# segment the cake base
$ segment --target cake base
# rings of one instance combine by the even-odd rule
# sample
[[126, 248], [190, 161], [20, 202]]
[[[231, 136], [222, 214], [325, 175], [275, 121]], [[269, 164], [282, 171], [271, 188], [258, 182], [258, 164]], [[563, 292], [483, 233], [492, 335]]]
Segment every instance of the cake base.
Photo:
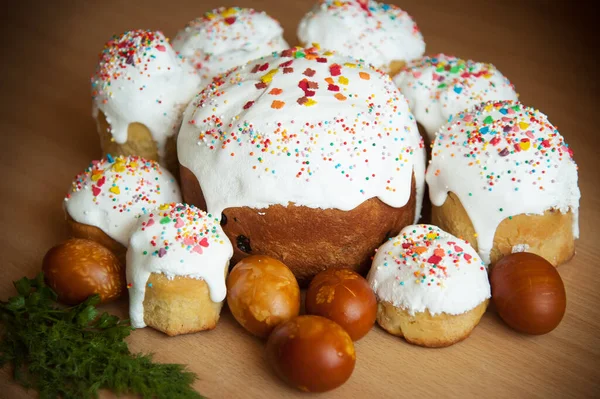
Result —
[[[69, 235], [75, 238], [80, 238], [94, 241], [109, 249], [119, 260], [122, 265], [126, 265], [126, 256], [127, 248], [120, 243], [109, 236], [98, 227], [77, 222], [68, 214], [66, 214], [66, 219]], [[123, 274], [123, 280], [125, 278]]]
[[469, 336], [472, 331], [478, 324], [486, 310], [489, 301], [486, 300], [474, 308], [462, 314], [454, 315], [443, 313], [433, 316], [428, 310], [411, 315], [405, 310], [394, 306], [390, 303], [382, 301], [378, 303], [377, 321], [380, 326], [390, 334], [405, 338], [408, 343], [431, 348], [447, 347], [463, 340]]
[[202, 280], [178, 276], [170, 279], [162, 274], [152, 273], [148, 280], [145, 292], [144, 304], [144, 320], [145, 324], [170, 336], [197, 332], [214, 329], [219, 319], [223, 302], [215, 303], [210, 298], [210, 291], [206, 282]]
[[[542, 215], [517, 215], [503, 220], [498, 227], [495, 234], [493, 247], [490, 256], [492, 266], [503, 257], [512, 253], [514, 247], [518, 245], [525, 245], [526, 251], [543, 257], [555, 266], [565, 263], [573, 257], [575, 252], [575, 245], [573, 233], [573, 212], [563, 213], [557, 210], [549, 209]], [[478, 250], [475, 230], [469, 217], [460, 200], [454, 193], [450, 192], [445, 202], [441, 207], [432, 206], [432, 224], [436, 225], [450, 233], [469, 242], [475, 250]]]
[[176, 136], [174, 135], [167, 139], [164, 158], [160, 159], [157, 145], [152, 136], [148, 128], [143, 124], [135, 122], [128, 125], [128, 134], [126, 143], [117, 143], [110, 132], [110, 126], [106, 119], [105, 115], [102, 111], [98, 111], [97, 120], [97, 127], [103, 155], [104, 158], [108, 154], [115, 156], [123, 155], [124, 156], [135, 155], [149, 160], [153, 160], [158, 162], [165, 166], [174, 176], [178, 176], [178, 168]]
[[[407, 204], [400, 208], [394, 208], [384, 203], [377, 198], [371, 198], [350, 211], [343, 211], [336, 209], [324, 209], [290, 205], [286, 206], [276, 205], [261, 209], [245, 207], [228, 208], [224, 210], [221, 226], [234, 246], [233, 265], [248, 255], [266, 255], [278, 259], [291, 269], [301, 286], [306, 286], [315, 275], [324, 270], [331, 268], [349, 268], [363, 274], [367, 272], [376, 249], [387, 239], [396, 236], [404, 226], [413, 224], [416, 207], [416, 191], [414, 177], [411, 186], [411, 195]], [[206, 203], [199, 184], [193, 173], [187, 168], [180, 166], [181, 187], [184, 201], [206, 210]]]

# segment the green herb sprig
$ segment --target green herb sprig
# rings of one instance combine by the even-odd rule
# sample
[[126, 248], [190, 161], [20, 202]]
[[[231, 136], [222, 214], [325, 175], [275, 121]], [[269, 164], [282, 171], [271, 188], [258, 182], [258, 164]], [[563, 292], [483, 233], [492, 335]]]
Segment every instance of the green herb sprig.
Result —
[[202, 398], [191, 386], [197, 377], [182, 365], [153, 363], [150, 355], [131, 354], [124, 340], [133, 330], [127, 321], [106, 313], [100, 314], [96, 306], [100, 301], [99, 296], [92, 296], [79, 305], [64, 309], [57, 305], [57, 295], [45, 283], [42, 273], [33, 279], [23, 278], [13, 283], [18, 293], [6, 302], [0, 302], [0, 315], [2, 340], [0, 344], [0, 367], [12, 363], [14, 380], [26, 387], [38, 390], [41, 398], [96, 398], [100, 389], [108, 389], [118, 394], [138, 394], [146, 398]]

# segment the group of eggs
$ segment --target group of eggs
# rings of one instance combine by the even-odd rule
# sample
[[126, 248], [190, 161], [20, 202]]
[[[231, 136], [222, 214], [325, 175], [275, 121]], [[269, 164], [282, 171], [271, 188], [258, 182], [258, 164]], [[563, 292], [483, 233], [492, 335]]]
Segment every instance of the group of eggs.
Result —
[[[312, 392], [324, 392], [340, 386], [349, 379], [355, 367], [356, 357], [353, 341], [359, 340], [371, 330], [377, 317], [377, 299], [369, 284], [362, 276], [348, 269], [330, 269], [319, 273], [311, 282], [305, 294], [305, 315], [300, 315], [302, 300], [300, 288], [294, 275], [282, 262], [268, 256], [252, 255], [238, 262], [227, 277], [227, 301], [229, 309], [240, 325], [253, 335], [267, 340], [266, 349], [268, 362], [280, 378], [297, 389]], [[554, 329], [562, 320], [566, 306], [566, 295], [562, 280], [555, 268], [542, 257], [529, 253], [516, 253], [505, 257], [492, 268], [490, 275], [493, 301], [500, 317], [515, 330], [530, 334], [544, 334]], [[67, 304], [76, 304], [97, 293], [106, 302], [119, 297], [125, 290], [124, 270], [116, 256], [108, 249], [93, 241], [81, 239], [71, 239], [49, 250], [43, 261], [43, 270], [50, 286], [57, 292], [59, 300]]]

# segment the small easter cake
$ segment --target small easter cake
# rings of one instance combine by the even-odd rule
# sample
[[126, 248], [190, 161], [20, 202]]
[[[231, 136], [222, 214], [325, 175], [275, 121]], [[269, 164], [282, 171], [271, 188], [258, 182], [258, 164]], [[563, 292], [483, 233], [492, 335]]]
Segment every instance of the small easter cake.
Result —
[[110, 248], [123, 262], [132, 229], [136, 223], [136, 217], [163, 203], [176, 203], [181, 201], [181, 195], [175, 178], [155, 161], [148, 160], [135, 156], [114, 158], [110, 156], [99, 161], [93, 161], [85, 171], [75, 177], [70, 190], [65, 197], [64, 204], [69, 230], [73, 237], [90, 239]]
[[492, 64], [460, 59], [456, 57], [443, 54], [439, 54], [431, 57], [427, 56], [409, 63], [393, 80], [407, 99], [410, 107], [429, 142], [432, 143], [437, 132], [444, 124], [451, 120], [454, 115], [480, 103], [493, 100], [518, 100], [513, 84]]
[[487, 271], [476, 251], [466, 242], [432, 225], [413, 225], [405, 227], [397, 237], [392, 238], [378, 249], [367, 278], [378, 299], [378, 309], [377, 320], [380, 326], [391, 334], [403, 337], [410, 343], [427, 347], [442, 347], [449, 346], [466, 338], [477, 325], [485, 312], [491, 295]]
[[122, 155], [137, 155], [147, 159], [159, 161], [172, 171], [176, 171], [177, 163], [175, 135], [179, 129], [184, 108], [199, 89], [201, 81], [199, 76], [191, 66], [177, 54], [160, 31], [133, 30], [111, 38], [100, 53], [98, 66], [91, 79], [93, 106], [93, 115], [96, 120], [103, 154]]
[[470, 242], [486, 264], [494, 264], [505, 255], [524, 250], [540, 255], [556, 266], [567, 261], [574, 255], [575, 241], [579, 236], [578, 215], [580, 192], [578, 186], [578, 170], [572, 151], [556, 128], [543, 113], [514, 101], [494, 101], [480, 104], [455, 116], [451, 122], [439, 131], [433, 144], [431, 161], [427, 171], [427, 180], [432, 207], [432, 222], [445, 230]]
[[178, 32], [172, 42], [174, 49], [188, 61], [197, 71], [203, 80], [204, 84], [208, 84], [212, 78], [232, 68], [250, 61], [290, 47], [283, 37], [283, 30], [280, 23], [265, 13], [248, 8], [230, 7], [221, 7], [206, 13], [202, 17], [192, 20], [185, 28]]
[[225, 279], [230, 259], [233, 253], [231, 245], [216, 219], [195, 207], [187, 204], [163, 204], [155, 209], [147, 212], [139, 218], [136, 228], [131, 237], [127, 257], [127, 278], [130, 300], [130, 317], [132, 326], [138, 328], [149, 326], [172, 336], [212, 329], [216, 327], [226, 293]]
[[400, 71], [407, 62], [422, 57], [425, 51], [425, 43], [422, 35], [414, 20], [404, 11], [395, 5], [385, 4], [372, 0], [321, 0], [305, 15], [299, 24], [297, 34], [300, 41], [305, 47], [317, 42], [325, 49], [333, 50], [352, 57], [363, 60], [383, 70], [393, 76]]

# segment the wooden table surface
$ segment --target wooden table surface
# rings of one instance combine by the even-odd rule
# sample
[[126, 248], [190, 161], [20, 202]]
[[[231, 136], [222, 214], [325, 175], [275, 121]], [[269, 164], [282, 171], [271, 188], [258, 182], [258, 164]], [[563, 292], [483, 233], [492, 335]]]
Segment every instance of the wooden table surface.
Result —
[[[468, 340], [445, 349], [426, 349], [413, 346], [376, 328], [357, 344], [357, 366], [349, 382], [337, 390], [320, 396], [328, 398], [424, 397], [600, 397], [600, 250], [595, 240], [600, 238], [600, 190], [597, 125], [598, 81], [591, 69], [596, 65], [585, 53], [594, 50], [591, 37], [581, 28], [592, 23], [591, 12], [556, 1], [513, 1], [483, 2], [472, 0], [395, 1], [416, 18], [427, 43], [427, 53], [445, 52], [472, 59], [494, 63], [516, 86], [523, 102], [545, 112], [571, 145], [579, 165], [581, 192], [581, 235], [574, 260], [559, 269], [567, 289], [567, 311], [561, 326], [545, 336], [531, 337], [513, 332], [490, 310]], [[101, 154], [91, 113], [89, 79], [103, 44], [112, 34], [135, 28], [161, 29], [170, 37], [187, 21], [218, 5], [239, 5], [265, 10], [282, 22], [288, 42], [296, 44], [295, 31], [299, 19], [313, 4], [308, 0], [172, 1], [102, 1], [39, 2], [14, 2], [4, 15], [1, 72], [0, 130], [2, 137], [0, 196], [0, 255], [1, 263], [0, 298], [5, 299], [14, 293], [11, 281], [38, 273], [45, 250], [66, 238], [62, 200], [73, 176]], [[212, 398], [303, 397], [277, 380], [266, 366], [262, 342], [245, 333], [226, 309], [215, 331], [171, 338], [148, 328], [134, 332], [128, 341], [133, 351], [155, 351], [157, 361], [183, 363], [199, 375], [196, 390]], [[0, 398], [20, 398], [36, 396], [11, 382], [7, 369], [0, 372]], [[106, 308], [126, 318], [126, 299]]]

